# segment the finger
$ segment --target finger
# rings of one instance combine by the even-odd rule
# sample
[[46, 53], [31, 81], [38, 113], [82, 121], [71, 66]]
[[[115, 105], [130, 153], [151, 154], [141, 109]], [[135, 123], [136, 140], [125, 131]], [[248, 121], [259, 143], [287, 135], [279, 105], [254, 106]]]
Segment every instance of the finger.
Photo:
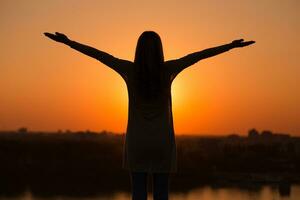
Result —
[[53, 34], [49, 33], [45, 33], [45, 37], [46, 36], [51, 39], [56, 40], [57, 38], [57, 36]]
[[248, 44], [252, 44], [256, 42], [254, 41], [248, 41], [244, 43]]
[[56, 35], [60, 36], [64, 36], [64, 34], [57, 32], [56, 33], [55, 31]]
[[44, 35], [48, 37], [49, 37], [53, 36], [53, 34], [46, 32], [44, 32]]
[[241, 44], [244, 39], [236, 39], [238, 40], [234, 40], [233, 43], [239, 44], [240, 42]]
[[252, 44], [256, 42], [254, 41], [246, 41], [248, 42], [244, 42], [243, 45], [243, 46], [247, 46]]
[[57, 36], [61, 36], [62, 34], [58, 32], [56, 32], [55, 33]]

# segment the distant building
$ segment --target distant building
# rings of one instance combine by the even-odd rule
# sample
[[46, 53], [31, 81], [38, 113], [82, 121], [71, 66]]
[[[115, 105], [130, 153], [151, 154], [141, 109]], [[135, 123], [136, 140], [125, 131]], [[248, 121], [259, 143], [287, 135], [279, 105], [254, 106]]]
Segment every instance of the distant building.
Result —
[[268, 130], [264, 130], [263, 132], [262, 130], [261, 137], [268, 138], [272, 137], [273, 135], [273, 133], [272, 132]]
[[290, 135], [289, 134], [281, 133], [276, 133], [276, 137], [278, 137], [282, 139], [289, 139], [290, 137]]

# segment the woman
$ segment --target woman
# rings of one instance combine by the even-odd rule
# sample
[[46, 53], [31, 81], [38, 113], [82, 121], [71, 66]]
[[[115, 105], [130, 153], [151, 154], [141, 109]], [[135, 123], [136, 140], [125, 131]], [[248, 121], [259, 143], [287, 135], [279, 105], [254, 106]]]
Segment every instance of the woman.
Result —
[[153, 175], [153, 192], [154, 200], [167, 200], [169, 187], [169, 173], [177, 172], [176, 148], [173, 125], [171, 93], [171, 84], [175, 77], [184, 69], [203, 59], [222, 53], [234, 48], [247, 46], [254, 43], [254, 41], [243, 42], [243, 39], [235, 40], [230, 43], [189, 54], [181, 58], [167, 61], [164, 61], [163, 50], [161, 40], [158, 34], [152, 31], [145, 31], [140, 36], [137, 43], [134, 62], [129, 61], [117, 58], [107, 53], [77, 42], [71, 40], [63, 34], [56, 32], [55, 34], [45, 33], [46, 36], [58, 42], [64, 43], [72, 48], [98, 60], [104, 64], [110, 67], [120, 74], [126, 83], [128, 92], [129, 103], [127, 129], [124, 143], [123, 168], [131, 171], [132, 195], [133, 200], [147, 200], [147, 178], [149, 172]]

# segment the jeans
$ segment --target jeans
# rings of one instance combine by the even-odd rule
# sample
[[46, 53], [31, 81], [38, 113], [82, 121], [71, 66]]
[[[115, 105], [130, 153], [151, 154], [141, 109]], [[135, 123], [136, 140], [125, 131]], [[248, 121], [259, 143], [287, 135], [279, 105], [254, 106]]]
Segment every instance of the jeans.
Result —
[[[145, 172], [131, 172], [132, 195], [132, 200], [147, 200], [147, 180], [148, 174]], [[153, 186], [153, 199], [156, 200], [168, 200], [169, 186], [169, 173], [154, 173], [152, 174]]]

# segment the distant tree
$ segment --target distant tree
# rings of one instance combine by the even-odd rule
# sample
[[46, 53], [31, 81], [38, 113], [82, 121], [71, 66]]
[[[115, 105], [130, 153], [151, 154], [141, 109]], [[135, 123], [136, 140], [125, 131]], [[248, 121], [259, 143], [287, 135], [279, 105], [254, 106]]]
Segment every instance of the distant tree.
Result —
[[252, 130], [251, 128], [248, 132], [248, 137], [253, 138], [255, 138], [259, 136], [259, 132], [254, 128]]
[[18, 132], [21, 133], [27, 133], [28, 131], [29, 130], [25, 127], [22, 127], [18, 129]]
[[233, 139], [237, 139], [241, 137], [237, 134], [235, 133], [234, 133], [230, 134], [226, 137]]
[[67, 130], [66, 128], [65, 133], [72, 133], [72, 131], [68, 129]]

